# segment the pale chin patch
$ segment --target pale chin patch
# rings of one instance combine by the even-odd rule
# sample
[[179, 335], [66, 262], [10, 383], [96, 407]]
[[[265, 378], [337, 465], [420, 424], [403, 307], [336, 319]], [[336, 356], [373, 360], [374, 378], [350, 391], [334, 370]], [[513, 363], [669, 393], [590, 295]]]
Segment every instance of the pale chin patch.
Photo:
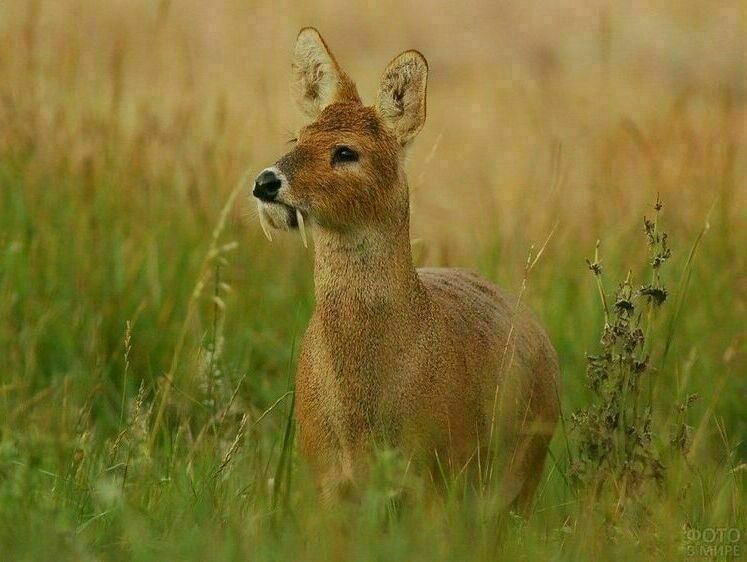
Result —
[[280, 205], [272, 204], [268, 204], [258, 200], [257, 204], [260, 224], [265, 235], [269, 241], [272, 241], [271, 229], [283, 230], [285, 231], [290, 230], [287, 221], [287, 210]]
[[300, 210], [280, 204], [266, 203], [258, 200], [258, 214], [261, 227], [268, 240], [272, 242], [272, 229], [288, 231], [297, 227], [304, 247], [308, 248], [308, 243], [304, 217]]

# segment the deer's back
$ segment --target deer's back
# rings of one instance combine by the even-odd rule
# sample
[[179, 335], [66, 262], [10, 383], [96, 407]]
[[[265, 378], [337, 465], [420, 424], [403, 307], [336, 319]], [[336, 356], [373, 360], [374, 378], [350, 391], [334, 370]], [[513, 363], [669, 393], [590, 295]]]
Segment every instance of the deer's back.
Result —
[[[553, 428], [558, 415], [559, 369], [556, 353], [545, 332], [529, 311], [522, 305], [517, 306], [517, 299], [471, 271], [451, 268], [424, 268], [417, 271], [429, 294], [434, 322], [444, 335], [457, 372], [448, 376], [456, 377], [449, 389], [452, 395], [460, 392], [460, 384], [471, 385], [479, 393], [480, 411], [475, 417], [483, 423], [491, 417], [496, 394], [496, 385], [504, 385], [508, 402], [521, 410], [518, 415], [529, 420]], [[464, 365], [461, 374], [459, 367], [460, 362]]]

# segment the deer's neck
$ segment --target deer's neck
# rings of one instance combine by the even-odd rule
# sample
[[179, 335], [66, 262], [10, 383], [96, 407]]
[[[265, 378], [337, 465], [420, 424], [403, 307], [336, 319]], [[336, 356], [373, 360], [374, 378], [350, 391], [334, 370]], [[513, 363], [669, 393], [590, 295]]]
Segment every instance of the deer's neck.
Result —
[[343, 233], [321, 229], [315, 231], [315, 288], [317, 307], [321, 312], [343, 308], [349, 313], [364, 318], [372, 314], [379, 314], [384, 310], [394, 313], [408, 308], [423, 290], [413, 264], [410, 246], [408, 223], [384, 230], [363, 230], [352, 233]]
[[345, 405], [345, 431], [352, 432], [348, 437], [355, 440], [355, 434], [390, 417], [382, 413], [380, 400], [386, 388], [391, 388], [412, 350], [411, 340], [421, 332], [427, 306], [426, 292], [418, 277], [412, 261], [408, 229], [406, 224], [400, 231], [383, 234], [369, 232], [345, 236], [315, 228], [315, 281], [316, 303], [313, 322], [315, 331], [313, 339], [319, 347], [316, 368], [337, 385], [339, 398]]

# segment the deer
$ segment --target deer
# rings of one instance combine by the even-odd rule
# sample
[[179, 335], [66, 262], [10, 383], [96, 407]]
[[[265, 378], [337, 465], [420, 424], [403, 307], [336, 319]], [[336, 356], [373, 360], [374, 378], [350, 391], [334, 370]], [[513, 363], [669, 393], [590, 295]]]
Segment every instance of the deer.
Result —
[[294, 139], [292, 149], [256, 177], [252, 192], [258, 206], [260, 224], [270, 242], [274, 231], [298, 230], [306, 246], [306, 228], [313, 233], [315, 306], [299, 348], [295, 385], [295, 418], [300, 456], [305, 460], [323, 499], [356, 497], [366, 479], [372, 449], [380, 442], [401, 450], [433, 475], [448, 467], [457, 475], [467, 472], [485, 477], [485, 466], [496, 466], [494, 478], [507, 505], [529, 506], [541, 477], [547, 451], [559, 417], [560, 370], [556, 353], [542, 326], [519, 301], [470, 270], [454, 268], [415, 268], [411, 251], [409, 194], [405, 168], [405, 154], [425, 123], [428, 65], [423, 54], [411, 49], [395, 57], [384, 70], [373, 106], [364, 105], [355, 86], [316, 29], [306, 26], [297, 35], [292, 64], [292, 96], [307, 120]]

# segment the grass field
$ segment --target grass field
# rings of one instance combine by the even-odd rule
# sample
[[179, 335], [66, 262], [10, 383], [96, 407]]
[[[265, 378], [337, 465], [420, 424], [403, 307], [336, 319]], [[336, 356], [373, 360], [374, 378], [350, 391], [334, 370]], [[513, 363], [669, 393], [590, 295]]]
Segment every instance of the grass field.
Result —
[[[629, 2], [520, 2], [432, 3], [405, 7], [388, 0], [360, 7], [331, 0], [302, 5], [284, 1], [11, 0], [0, 3], [0, 560], [10, 560], [687, 560], [744, 558], [747, 541], [745, 478], [747, 471], [747, 203], [745, 5], [737, 0]], [[287, 150], [285, 142], [301, 123], [288, 94], [290, 55], [297, 30], [304, 25], [317, 25], [369, 101], [386, 62], [403, 49], [418, 48], [430, 61], [428, 120], [409, 157], [413, 241], [418, 264], [471, 267], [510, 290], [537, 311], [558, 350], [562, 367], [564, 427], [558, 430], [531, 516], [495, 512], [490, 489], [473, 493], [457, 483], [439, 494], [426, 476], [411, 473], [397, 451], [379, 450], [361, 505], [322, 511], [294, 451], [291, 414], [295, 347], [313, 307], [312, 254], [292, 235], [267, 244], [253, 215], [245, 173], [252, 176]], [[672, 255], [660, 272], [669, 297], [657, 310], [642, 301], [648, 367], [641, 380], [640, 405], [651, 408], [649, 451], [665, 467], [661, 480], [643, 478], [634, 492], [621, 488], [615, 472], [586, 457], [579, 413], [601, 403], [586, 377], [587, 354], [599, 354], [605, 317], [596, 281], [587, 264], [600, 240], [601, 280], [609, 302], [630, 270], [634, 290], [652, 280], [644, 218], [654, 219], [657, 196], [663, 201], [656, 232], [666, 231]], [[411, 500], [399, 508], [392, 498], [404, 485]]]

